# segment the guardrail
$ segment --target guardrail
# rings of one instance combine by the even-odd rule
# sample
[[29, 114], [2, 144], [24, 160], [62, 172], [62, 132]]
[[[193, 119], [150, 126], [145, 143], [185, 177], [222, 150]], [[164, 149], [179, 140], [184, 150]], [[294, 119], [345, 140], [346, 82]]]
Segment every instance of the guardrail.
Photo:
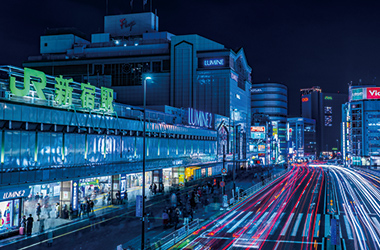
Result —
[[199, 218], [198, 218], [193, 221], [177, 230], [151, 245], [146, 247], [150, 249], [155, 249], [166, 250], [173, 246], [192, 233], [200, 228], [200, 222]]
[[240, 198], [242, 198], [242, 200], [244, 200], [249, 197], [251, 196], [260, 190], [269, 185], [275, 181], [280, 177], [285, 174], [290, 170], [288, 169], [286, 169], [282, 171], [278, 173], [277, 173], [271, 177], [264, 180], [245, 190], [243, 192], [244, 195], [241, 197], [238, 197], [238, 200], [235, 201], [231, 204], [229, 205], [233, 205], [240, 201]]

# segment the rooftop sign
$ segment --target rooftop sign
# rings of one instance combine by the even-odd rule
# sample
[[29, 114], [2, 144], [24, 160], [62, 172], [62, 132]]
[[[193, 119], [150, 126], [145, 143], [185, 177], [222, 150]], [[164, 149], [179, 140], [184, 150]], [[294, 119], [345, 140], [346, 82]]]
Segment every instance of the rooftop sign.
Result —
[[367, 89], [367, 99], [380, 99], [380, 87], [370, 87], [368, 88]]
[[54, 107], [58, 107], [71, 109], [72, 108], [90, 112], [93, 111], [113, 112], [113, 89], [102, 87], [99, 89], [89, 83], [77, 83], [70, 79], [63, 78], [63, 76], [56, 77], [46, 76], [44, 72], [28, 68], [24, 68], [24, 70], [14, 71], [10, 71], [9, 76], [9, 89], [12, 97], [16, 97], [18, 101], [23, 101], [29, 103], [31, 98], [33, 103], [39, 100], [48, 102], [51, 101]]
[[212, 117], [213, 117], [212, 113], [200, 111], [196, 110], [192, 108], [188, 108], [188, 124], [194, 126], [204, 127], [208, 128], [212, 128], [212, 124], [213, 120]]
[[216, 57], [212, 58], [199, 58], [198, 65], [199, 68], [224, 68], [229, 66], [229, 58], [227, 57]]

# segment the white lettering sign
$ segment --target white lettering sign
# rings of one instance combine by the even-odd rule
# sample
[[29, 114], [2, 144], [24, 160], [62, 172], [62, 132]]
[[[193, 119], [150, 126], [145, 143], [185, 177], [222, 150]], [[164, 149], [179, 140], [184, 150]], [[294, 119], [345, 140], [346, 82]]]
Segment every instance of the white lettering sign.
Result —
[[204, 60], [204, 66], [223, 66], [224, 64], [224, 59], [211, 59], [207, 60]]
[[188, 121], [189, 125], [197, 126], [202, 127], [212, 128], [212, 113], [200, 111], [194, 110], [196, 109], [189, 108], [188, 111]]
[[9, 199], [13, 198], [24, 197], [25, 191], [26, 190], [22, 190], [18, 191], [10, 192], [5, 192], [3, 196], [3, 199]]

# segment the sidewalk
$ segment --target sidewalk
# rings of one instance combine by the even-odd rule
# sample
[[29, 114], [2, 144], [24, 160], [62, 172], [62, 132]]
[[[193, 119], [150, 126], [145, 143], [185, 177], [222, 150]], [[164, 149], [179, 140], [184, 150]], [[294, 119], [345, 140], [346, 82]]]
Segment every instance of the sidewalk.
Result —
[[[34, 233], [29, 237], [19, 235], [6, 239], [0, 241], [0, 247], [4, 247], [8, 249], [17, 249], [34, 244], [42, 247], [41, 243], [46, 244], [47, 232], [52, 231], [55, 238], [85, 228], [92, 229], [96, 226], [98, 231], [96, 233], [102, 234], [106, 227], [113, 227], [107, 225], [114, 223], [121, 223], [116, 221], [127, 220], [122, 223], [129, 228], [136, 227], [137, 231], [125, 238], [115, 238], [114, 242], [121, 245], [123, 241], [133, 245], [139, 245], [137, 238], [141, 238], [141, 231], [137, 229], [140, 227], [141, 223], [139, 219], [135, 217], [135, 196], [141, 193], [142, 189], [138, 188], [128, 192], [128, 202], [123, 205], [111, 205], [103, 207], [96, 205], [94, 215], [89, 218], [68, 220], [64, 219], [47, 219], [51, 226], [56, 225], [58, 227], [50, 229], [46, 228], [42, 234], [38, 233], [39, 229], [39, 222], [34, 222]], [[149, 228], [146, 239], [148, 239], [152, 242], [163, 235], [167, 235], [173, 231], [175, 227], [169, 228], [164, 230], [162, 224], [162, 212], [170, 202], [169, 187], [165, 194], [152, 195], [147, 187], [146, 194], [147, 198], [146, 205], [146, 212], [151, 214], [151, 218]], [[219, 210], [220, 206], [220, 200], [221, 195], [215, 192], [216, 197], [211, 197], [207, 213], [201, 214], [202, 209], [200, 206], [195, 214], [195, 218], [199, 218], [203, 220]], [[253, 186], [256, 182], [260, 182], [259, 177], [253, 180], [249, 175], [242, 174], [242, 172], [238, 172], [236, 184], [244, 189]], [[180, 189], [182, 201], [184, 195], [196, 187], [187, 185], [186, 187]], [[226, 193], [231, 197], [232, 182], [228, 177], [227, 184]], [[73, 238], [79, 238], [81, 234], [74, 233], [70, 244], [80, 244]], [[205, 178], [203, 183], [211, 182], [215, 177]], [[69, 240], [72, 236], [60, 238], [60, 240], [65, 239]], [[117, 239], [123, 239], [119, 243]], [[181, 217], [180, 225], [183, 222]], [[113, 219], [117, 217], [121, 219]]]

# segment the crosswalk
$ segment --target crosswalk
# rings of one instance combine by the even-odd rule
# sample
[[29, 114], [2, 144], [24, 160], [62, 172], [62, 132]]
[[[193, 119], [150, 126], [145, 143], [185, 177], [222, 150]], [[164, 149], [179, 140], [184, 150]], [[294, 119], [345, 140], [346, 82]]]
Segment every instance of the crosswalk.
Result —
[[[249, 224], [246, 230], [244, 230], [244, 234], [249, 237], [255, 237], [256, 232], [265, 233], [270, 236], [277, 237], [280, 235], [284, 239], [289, 239], [298, 240], [302, 237], [326, 238], [331, 236], [330, 227], [331, 215], [327, 214], [318, 214], [310, 213], [306, 214], [300, 213], [283, 213], [279, 214], [276, 212], [266, 212], [260, 213], [247, 212], [234, 214], [238, 214], [234, 224], [229, 227], [227, 233], [233, 233], [245, 226]], [[352, 228], [352, 223], [346, 215], [343, 214], [339, 215], [340, 237], [349, 240], [354, 240], [354, 232]], [[380, 228], [380, 219], [372, 215], [370, 218], [373, 225], [378, 229]], [[231, 215], [221, 220], [224, 222], [229, 218], [234, 217]]]

